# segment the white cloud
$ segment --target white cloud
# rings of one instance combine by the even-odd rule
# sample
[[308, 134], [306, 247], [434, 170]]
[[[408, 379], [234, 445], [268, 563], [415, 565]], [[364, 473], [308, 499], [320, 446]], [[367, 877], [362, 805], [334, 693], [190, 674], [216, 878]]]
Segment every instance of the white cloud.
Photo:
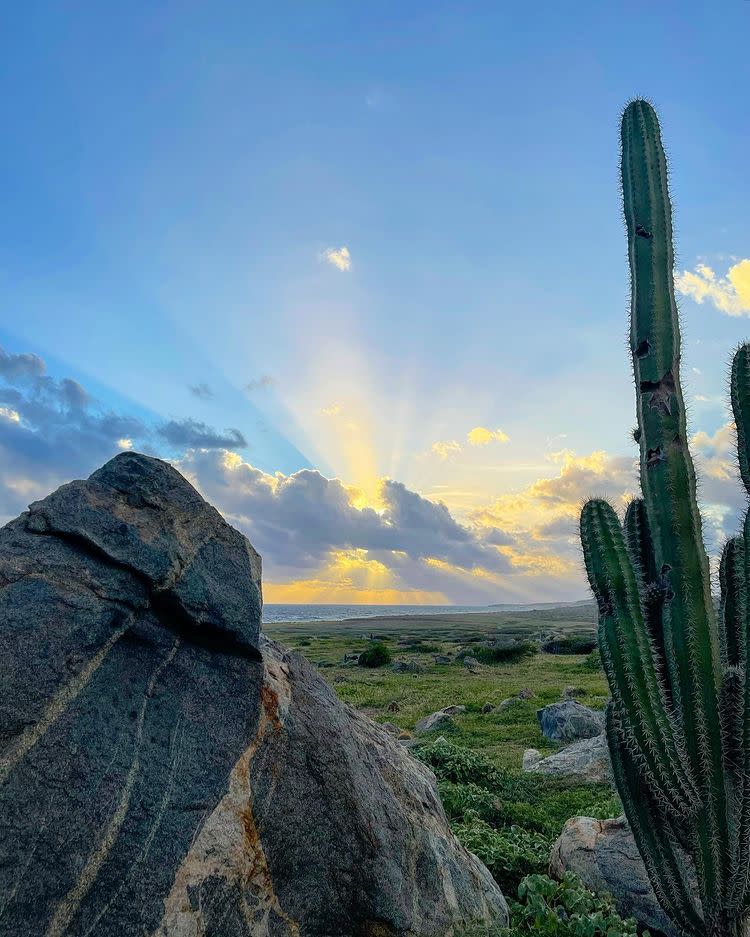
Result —
[[351, 255], [348, 247], [343, 246], [339, 248], [328, 248], [323, 252], [323, 257], [326, 261], [334, 266], [341, 271], [348, 271], [351, 267]]
[[693, 271], [685, 271], [675, 276], [675, 286], [682, 295], [688, 296], [700, 304], [707, 300], [720, 311], [730, 316], [750, 315], [750, 259], [743, 259], [731, 267], [725, 276], [719, 277], [712, 268], [704, 264], [698, 264]]

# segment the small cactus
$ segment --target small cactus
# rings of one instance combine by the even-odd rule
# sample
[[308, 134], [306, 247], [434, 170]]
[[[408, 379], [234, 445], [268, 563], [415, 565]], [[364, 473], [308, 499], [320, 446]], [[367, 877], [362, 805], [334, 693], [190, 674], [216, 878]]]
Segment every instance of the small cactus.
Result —
[[[695, 473], [687, 442], [686, 416], [680, 380], [680, 332], [673, 280], [672, 223], [666, 161], [655, 111], [646, 101], [630, 102], [622, 117], [622, 194], [628, 240], [632, 295], [630, 341], [636, 389], [642, 496], [629, 504], [622, 524], [607, 501], [591, 500], [582, 507], [580, 530], [587, 575], [599, 607], [599, 648], [612, 695], [607, 714], [607, 732], [614, 775], [624, 808], [657, 898], [677, 929], [692, 937], [750, 935], [750, 671], [748, 667], [750, 555], [750, 513], [741, 534], [726, 543], [720, 566], [721, 603], [717, 614], [712, 600], [710, 574], [696, 497]], [[750, 495], [750, 344], [737, 350], [731, 372], [731, 394], [737, 433], [740, 473]]]

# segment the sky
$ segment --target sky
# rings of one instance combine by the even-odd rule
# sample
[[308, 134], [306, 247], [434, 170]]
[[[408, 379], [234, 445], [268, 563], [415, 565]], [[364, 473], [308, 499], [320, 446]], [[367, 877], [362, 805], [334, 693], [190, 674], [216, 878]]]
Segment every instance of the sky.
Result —
[[114, 4], [30, 1], [0, 10], [0, 524], [65, 482], [85, 476], [122, 450], [136, 450], [170, 460], [262, 552], [266, 602], [487, 604], [581, 599], [587, 595], [575, 524], [583, 498], [605, 494], [621, 509], [637, 487], [633, 384], [626, 342], [629, 295], [618, 177], [619, 114], [627, 100], [646, 95], [658, 109], [670, 159], [677, 242], [676, 286], [683, 318], [683, 378], [690, 405], [692, 448], [699, 468], [706, 543], [712, 554], [735, 529], [744, 503], [736, 477], [725, 377], [733, 347], [750, 336], [749, 2], [579, 3], [274, 3], [180, 0]]

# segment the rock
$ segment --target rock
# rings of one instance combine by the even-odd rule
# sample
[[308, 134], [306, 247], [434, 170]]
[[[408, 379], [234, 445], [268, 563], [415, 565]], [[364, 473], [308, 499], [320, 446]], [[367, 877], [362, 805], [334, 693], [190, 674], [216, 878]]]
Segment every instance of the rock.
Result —
[[443, 708], [441, 712], [451, 716], [458, 714], [467, 712], [467, 707], [463, 705], [450, 705]]
[[390, 722], [386, 722], [384, 723], [379, 723], [380, 727], [390, 735], [395, 738], [399, 737], [402, 731], [400, 727]]
[[474, 657], [470, 656], [466, 656], [463, 659], [464, 668], [465, 667], [470, 670], [474, 670], [480, 667], [480, 662]]
[[550, 740], [557, 741], [571, 741], [593, 737], [600, 734], [604, 731], [604, 713], [590, 709], [573, 700], [565, 700], [558, 703], [554, 703], [538, 710], [537, 715], [543, 735]]
[[391, 668], [393, 672], [401, 674], [412, 674], [414, 675], [422, 673], [423, 669], [419, 664], [413, 661], [395, 661]]
[[399, 712], [401, 708], [399, 704], [396, 700], [392, 700], [387, 707], [387, 712]]
[[358, 652], [353, 652], [351, 653], [346, 653], [342, 656], [341, 663], [344, 664], [358, 664], [361, 654]]
[[535, 698], [536, 694], [532, 690], [528, 688], [522, 688], [517, 695], [519, 699], [523, 700], [527, 700]]
[[493, 704], [488, 702], [483, 706], [481, 710], [483, 714], [488, 714], [494, 711], [495, 708]]
[[522, 770], [527, 772], [532, 771], [537, 764], [542, 760], [543, 756], [537, 749], [528, 749], [524, 751], [522, 758]]
[[512, 697], [502, 700], [498, 707], [501, 710], [506, 710], [514, 707], [520, 704], [522, 701], [518, 696]]
[[434, 659], [435, 664], [440, 665], [445, 665], [451, 663], [451, 659], [449, 655], [435, 654]]
[[415, 724], [415, 733], [424, 733], [438, 731], [453, 731], [457, 728], [456, 724], [451, 715], [447, 710], [441, 710], [424, 717]]
[[612, 783], [611, 767], [606, 738], [604, 734], [576, 742], [544, 758], [536, 749], [530, 749], [525, 752], [523, 758], [523, 770], [567, 779], [571, 783]]
[[624, 818], [602, 821], [586, 817], [577, 817], [567, 822], [560, 837], [553, 846], [550, 864], [550, 875], [559, 879], [565, 870], [570, 870], [579, 875], [587, 887], [597, 892], [611, 894], [621, 915], [635, 918], [642, 927], [661, 932], [668, 937], [679, 937], [678, 933], [657, 903], [632, 835]]
[[587, 692], [584, 688], [571, 685], [564, 688], [561, 694], [561, 699], [571, 699], [583, 697], [587, 696]]
[[485, 927], [508, 920], [505, 902], [487, 870], [452, 837], [430, 772], [368, 718], [342, 703], [304, 659], [260, 637], [260, 559], [245, 538], [226, 524], [171, 465], [133, 453], [123, 453], [84, 481], [66, 485], [0, 530], [0, 801], [0, 931], [14, 937], [187, 937], [316, 937], [350, 933], [437, 937], [474, 921]]

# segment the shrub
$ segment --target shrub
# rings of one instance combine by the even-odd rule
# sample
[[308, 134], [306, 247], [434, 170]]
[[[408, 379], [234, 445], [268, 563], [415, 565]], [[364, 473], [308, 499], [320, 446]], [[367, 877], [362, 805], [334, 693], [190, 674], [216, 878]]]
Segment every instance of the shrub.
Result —
[[369, 645], [360, 655], [358, 659], [358, 664], [365, 667], [376, 668], [388, 664], [393, 660], [389, 649], [381, 642], [376, 642]]
[[452, 782], [456, 784], [474, 784], [487, 789], [502, 799], [514, 799], [531, 797], [538, 786], [538, 782], [512, 774], [496, 765], [479, 752], [442, 740], [419, 748], [414, 754], [433, 770], [439, 780]]
[[582, 654], [588, 654], [594, 650], [597, 646], [597, 638], [594, 636], [589, 637], [579, 636], [568, 636], [564, 637], [555, 637], [545, 641], [542, 645], [542, 650], [549, 654], [569, 654], [573, 655]]
[[504, 892], [512, 892], [519, 878], [533, 872], [537, 872], [546, 868], [549, 861], [550, 843], [547, 837], [516, 826], [510, 826], [495, 828], [485, 821], [477, 818], [468, 822], [455, 824], [452, 828], [455, 835], [464, 846], [479, 857], [489, 870]]
[[585, 669], [592, 672], [598, 672], [602, 671], [602, 662], [599, 648], [597, 647], [588, 654], [583, 663]]
[[[613, 902], [608, 896], [600, 897], [587, 889], [575, 874], [568, 872], [559, 883], [545, 875], [537, 874], [527, 876], [520, 884], [518, 890], [519, 901], [510, 903], [511, 929], [506, 932], [507, 937], [523, 937], [528, 934], [537, 937], [632, 937], [637, 934], [636, 922], [632, 919], [622, 919], [616, 911]], [[646, 930], [643, 937], [649, 937]]]
[[502, 808], [499, 798], [487, 789], [473, 783], [455, 783], [448, 781], [440, 781], [438, 785], [441, 799], [444, 808], [449, 819], [461, 822], [466, 822], [478, 818], [489, 822], [497, 818]]
[[494, 646], [490, 644], [475, 645], [467, 650], [466, 656], [473, 656], [483, 664], [512, 663], [534, 656], [540, 648], [534, 641], [524, 641], [509, 645], [500, 645]]
[[400, 645], [404, 650], [421, 653], [439, 653], [442, 649], [442, 645], [439, 644], [426, 642], [420, 639], [415, 639], [404, 642], [399, 642]]

